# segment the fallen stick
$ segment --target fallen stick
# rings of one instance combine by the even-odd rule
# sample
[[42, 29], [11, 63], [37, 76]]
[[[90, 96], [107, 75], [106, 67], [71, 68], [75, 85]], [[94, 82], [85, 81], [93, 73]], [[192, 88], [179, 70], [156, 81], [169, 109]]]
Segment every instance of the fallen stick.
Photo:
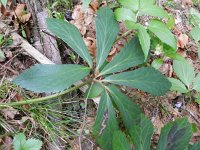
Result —
[[[12, 32], [11, 35], [13, 38], [14, 39], [18, 39], [22, 42], [21, 45], [21, 46], [23, 49], [24, 50], [35, 59], [40, 63], [45, 64], [54, 64], [54, 63], [41, 53], [26, 41], [25, 39], [15, 32]], [[7, 27], [7, 25], [1, 22], [0, 23], [0, 29], [8, 28]]]

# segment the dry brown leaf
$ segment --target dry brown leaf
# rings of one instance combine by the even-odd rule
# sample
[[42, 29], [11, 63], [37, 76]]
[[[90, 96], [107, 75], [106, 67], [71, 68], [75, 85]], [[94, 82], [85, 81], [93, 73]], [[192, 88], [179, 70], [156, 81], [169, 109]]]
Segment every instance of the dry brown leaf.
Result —
[[90, 53], [93, 57], [96, 57], [96, 39], [95, 39], [91, 37], [86, 37], [88, 38], [84, 38], [84, 41]]
[[82, 10], [82, 6], [80, 5], [76, 5], [74, 9], [72, 14], [72, 18], [77, 21], [78, 20], [84, 20], [84, 14]]
[[3, 17], [4, 16], [9, 16], [10, 14], [10, 12], [6, 10], [4, 6], [1, 4], [0, 5], [0, 11]]
[[164, 74], [168, 77], [172, 77], [173, 69], [172, 65], [167, 63], [164, 63], [160, 68], [159, 70], [163, 73], [161, 74]]
[[6, 135], [4, 142], [4, 143], [6, 146], [6, 150], [13, 150], [12, 145], [13, 141], [11, 137], [7, 136]]
[[156, 117], [154, 122], [153, 120], [153, 125], [155, 126], [157, 130], [156, 130], [155, 134], [160, 134], [161, 130], [164, 125], [162, 121], [159, 116], [158, 114], [157, 117]]
[[91, 8], [96, 12], [98, 10], [99, 6], [99, 4], [97, 0], [96, 1], [92, 1], [90, 4], [90, 8]]
[[178, 47], [183, 48], [188, 44], [188, 39], [189, 39], [187, 35], [185, 34], [180, 34], [178, 37], [178, 42], [177, 43]]
[[187, 56], [186, 51], [179, 49], [177, 51], [178, 55], [179, 53], [182, 57], [186, 58]]
[[16, 17], [19, 18], [23, 15], [23, 11], [24, 11], [26, 5], [24, 4], [18, 4], [14, 12], [15, 12]]
[[29, 21], [29, 20], [31, 16], [31, 14], [29, 13], [27, 14], [25, 14], [19, 17], [20, 22], [24, 23], [28, 21]]
[[182, 0], [182, 4], [186, 6], [191, 6], [192, 4], [192, 0]]

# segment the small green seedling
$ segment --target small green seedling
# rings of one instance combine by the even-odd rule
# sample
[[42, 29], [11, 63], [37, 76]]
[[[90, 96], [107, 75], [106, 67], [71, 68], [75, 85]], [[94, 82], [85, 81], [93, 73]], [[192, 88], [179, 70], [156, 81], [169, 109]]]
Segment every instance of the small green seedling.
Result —
[[[146, 61], [149, 54], [151, 42], [155, 41], [155, 38], [157, 38], [164, 43], [163, 46], [164, 44], [163, 50], [167, 49], [168, 50], [163, 52], [167, 55], [176, 53], [177, 46], [176, 43], [176, 39], [169, 29], [173, 28], [174, 24], [174, 20], [172, 15], [170, 15], [167, 13], [160, 7], [155, 4], [157, 2], [154, 0], [118, 0], [118, 1], [121, 5], [121, 7], [116, 9], [115, 12], [115, 16], [118, 21], [124, 21], [126, 27], [130, 30], [127, 32], [131, 32], [136, 30], [138, 35], [141, 46], [145, 56]], [[145, 16], [149, 16], [154, 17], [154, 19], [151, 19], [143, 25], [140, 22], [140, 17]], [[166, 24], [162, 22], [163, 17], [164, 18], [168, 18], [168, 22]], [[155, 19], [156, 16], [157, 19]]]
[[42, 141], [35, 139], [30, 139], [26, 140], [26, 138], [24, 134], [22, 133], [18, 133], [18, 134], [14, 136], [13, 145], [13, 149], [16, 150], [40, 150], [42, 146]]
[[196, 9], [192, 8], [190, 10], [190, 25], [191, 23], [193, 27], [191, 31], [190, 30], [190, 35], [194, 40], [195, 42], [198, 46], [198, 56], [200, 59], [200, 42], [199, 44], [200, 38], [200, 14]]
[[182, 58], [183, 59], [175, 60], [174, 60], [173, 64], [174, 72], [175, 72], [177, 76], [180, 80], [173, 78], [168, 78], [172, 85], [171, 89], [172, 91], [176, 91], [180, 93], [185, 93], [189, 95], [191, 99], [191, 91], [193, 90], [197, 92], [200, 92], [200, 73], [198, 73], [195, 77], [195, 74], [193, 66], [186, 61], [186, 60]]

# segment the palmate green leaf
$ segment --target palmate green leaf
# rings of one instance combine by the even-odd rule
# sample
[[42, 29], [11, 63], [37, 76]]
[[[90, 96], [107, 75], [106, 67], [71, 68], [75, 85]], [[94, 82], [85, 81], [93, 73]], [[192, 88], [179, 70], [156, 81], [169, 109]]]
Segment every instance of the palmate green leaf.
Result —
[[189, 146], [188, 150], [200, 150], [200, 143], [199, 142], [197, 143], [192, 144], [194, 145], [189, 145]]
[[137, 120], [136, 124], [133, 124], [130, 132], [131, 138], [134, 144], [135, 150], [150, 150], [151, 138], [154, 130], [153, 125], [149, 119], [147, 118], [142, 114], [141, 114], [139, 119]]
[[105, 87], [101, 87], [103, 86], [99, 83], [96, 82], [90, 85], [93, 87], [89, 87], [86, 92], [85, 95], [85, 97], [90, 98], [95, 98], [99, 96], [101, 96], [99, 95], [103, 92], [104, 88]]
[[14, 150], [40, 150], [42, 146], [42, 142], [40, 140], [34, 139], [30, 139], [26, 140], [26, 138], [24, 134], [22, 133], [18, 133], [20, 134], [15, 135], [13, 142], [13, 146]]
[[23, 150], [40, 150], [42, 146], [42, 142], [36, 139], [28, 139], [24, 145], [23, 146]]
[[141, 110], [139, 106], [137, 105], [130, 99], [124, 94], [116, 87], [115, 86], [111, 86], [109, 87], [108, 87], [114, 103], [115, 103], [117, 108], [119, 111], [126, 128], [130, 131], [131, 128], [138, 118], [138, 117], [141, 112]]
[[144, 53], [145, 57], [145, 59], [146, 61], [149, 53], [150, 47], [150, 37], [146, 29], [141, 25], [140, 25], [138, 29], [138, 35], [140, 43], [142, 47], [142, 49]]
[[200, 92], [200, 73], [198, 73], [198, 74], [194, 80], [193, 87], [193, 89], [197, 91], [198, 92]]
[[151, 65], [153, 67], [156, 69], [158, 69], [162, 66], [163, 62], [163, 59], [161, 58], [156, 58], [158, 59], [154, 59]]
[[73, 25], [65, 21], [57, 19], [52, 18], [48, 18], [47, 21], [47, 27], [49, 31], [61, 39], [66, 43], [81, 57], [88, 63], [91, 68], [92, 66], [92, 59], [86, 46], [84, 42], [78, 29]]
[[168, 20], [167, 20], [166, 24], [169, 29], [173, 29], [173, 28], [175, 25], [175, 19], [173, 15], [169, 14], [168, 16]]
[[190, 32], [191, 37], [197, 42], [200, 41], [200, 28], [198, 27], [194, 27]]
[[149, 1], [145, 0], [118, 0], [118, 1], [121, 5], [134, 11], [135, 12], [139, 10], [140, 12], [140, 9], [146, 7], [146, 6], [150, 6], [155, 4], [155, 0], [147, 0]]
[[110, 97], [106, 91], [105, 90], [102, 94], [98, 108], [97, 115], [94, 127], [93, 128], [93, 132], [97, 140], [97, 141], [100, 145], [103, 150], [112, 150], [112, 146], [113, 132], [119, 130], [118, 124], [116, 119], [116, 115], [115, 112], [114, 107], [110, 98]]
[[129, 9], [125, 8], [117, 8], [115, 11], [115, 17], [117, 21], [122, 21], [129, 20], [135, 22], [137, 21], [135, 13]]
[[194, 81], [195, 74], [193, 66], [190, 64], [184, 59], [185, 60], [179, 61], [180, 60], [175, 60], [173, 61], [173, 65], [174, 71], [180, 80], [189, 88], [192, 83], [193, 79]]
[[182, 150], [187, 149], [190, 139], [192, 136], [192, 129], [191, 125], [187, 120], [187, 118], [183, 118], [181, 119], [177, 119], [176, 121], [172, 122], [169, 123], [162, 128], [160, 138], [157, 146], [157, 150]]
[[140, 7], [143, 8], [144, 6], [153, 5], [156, 3], [156, 0], [147, 0], [149, 1], [143, 0], [139, 0], [140, 2]]
[[152, 32], [164, 43], [165, 43], [170, 46], [171, 46], [175, 51], [177, 47], [176, 43], [176, 40], [174, 36], [167, 27], [164, 23], [158, 20], [150, 20], [149, 23], [148, 29]]
[[141, 8], [140, 9], [138, 15], [140, 16], [147, 15], [157, 17], [163, 18], [167, 18], [168, 16], [167, 12], [166, 12], [160, 7], [156, 5], [147, 5], [149, 4], [145, 5]]
[[107, 7], [104, 7], [99, 10], [98, 9], [96, 20], [96, 30], [97, 48], [96, 69], [98, 70], [103, 64], [106, 59], [111, 48], [114, 42], [119, 31], [119, 27], [117, 22], [114, 17], [114, 14], [111, 9]]
[[18, 133], [20, 134], [15, 135], [13, 142], [13, 146], [14, 150], [22, 150], [23, 146], [26, 142], [26, 138], [24, 134], [22, 133]]
[[133, 71], [125, 72], [113, 75], [107, 77], [102, 81], [122, 85], [128, 86], [130, 87], [139, 89], [149, 93], [156, 96], [162, 95], [166, 93], [170, 88], [171, 87], [171, 83], [166, 79], [164, 75], [163, 75], [158, 71], [151, 67], [144, 67]]
[[138, 29], [141, 25], [138, 23], [132, 22], [134, 21], [127, 20], [124, 22], [127, 29], [132, 30], [138, 30]]
[[168, 79], [171, 83], [172, 85], [170, 89], [172, 91], [176, 91], [180, 93], [187, 93], [188, 91], [186, 87], [181, 81], [174, 78], [168, 78]]
[[42, 64], [38, 64], [25, 71], [17, 77], [14, 81], [16, 84], [26, 89], [36, 92], [57, 92], [62, 91], [66, 89], [76, 82], [82, 79], [87, 76], [90, 72], [90, 69], [87, 67], [79, 65], [70, 65], [72, 64], [66, 65], [58, 65]]
[[143, 63], [144, 61], [144, 55], [141, 48], [139, 41], [137, 37], [134, 38], [126, 44], [125, 45], [121, 50], [119, 54], [115, 57], [114, 58], [110, 63], [106, 65], [100, 73], [100, 75], [110, 74], [111, 73], [121, 71], [135, 66]]
[[119, 3], [126, 8], [128, 8], [136, 12], [139, 8], [139, 0], [118, 0]]
[[131, 150], [131, 146], [128, 141], [125, 134], [121, 131], [115, 131], [113, 137], [112, 142], [113, 150]]
[[198, 27], [200, 28], [200, 15], [199, 11], [195, 9], [192, 7], [190, 10], [190, 22], [193, 26]]

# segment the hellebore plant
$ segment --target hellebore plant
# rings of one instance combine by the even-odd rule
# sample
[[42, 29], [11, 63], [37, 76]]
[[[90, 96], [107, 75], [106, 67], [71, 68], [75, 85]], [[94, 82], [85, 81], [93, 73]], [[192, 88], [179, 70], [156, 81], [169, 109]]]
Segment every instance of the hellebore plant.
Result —
[[[96, 24], [96, 37], [97, 41], [96, 58], [91, 57], [78, 29], [73, 25], [65, 21], [49, 18], [47, 22], [48, 29], [55, 35], [61, 39], [71, 47], [88, 65], [66, 64], [60, 65], [40, 64], [36, 65], [25, 71], [14, 80], [14, 83], [26, 89], [36, 92], [57, 93], [52, 95], [45, 97], [23, 101], [4, 104], [0, 105], [2, 107], [36, 103], [37, 102], [42, 102], [60, 96], [78, 89], [86, 85], [90, 85], [86, 94], [86, 98], [91, 98], [101, 96], [98, 108], [96, 120], [93, 129], [93, 134], [101, 148], [110, 150], [115, 149], [126, 150], [131, 149], [131, 141], [134, 145], [136, 150], [146, 150], [150, 149], [150, 143], [153, 132], [153, 126], [150, 120], [143, 115], [141, 109], [120, 90], [120, 86], [115, 85], [122, 85], [141, 90], [156, 96], [164, 95], [171, 87], [171, 83], [158, 71], [151, 67], [136, 67], [139, 69], [134, 69], [136, 66], [144, 64], [145, 58], [140, 42], [137, 36], [134, 37], [127, 42], [121, 50], [114, 58], [113, 60], [105, 65], [106, 59], [116, 39], [119, 29], [118, 24], [111, 9], [104, 7], [97, 11]], [[186, 119], [183, 118], [167, 125], [163, 128], [157, 150], [170, 149], [181, 142], [183, 143], [177, 150], [181, 150], [187, 147], [192, 134], [191, 126]], [[119, 118], [116, 117], [116, 109], [122, 120], [119, 127]], [[122, 122], [125, 128], [125, 133], [120, 129]], [[83, 79], [83, 83], [73, 86], [77, 82]]]

